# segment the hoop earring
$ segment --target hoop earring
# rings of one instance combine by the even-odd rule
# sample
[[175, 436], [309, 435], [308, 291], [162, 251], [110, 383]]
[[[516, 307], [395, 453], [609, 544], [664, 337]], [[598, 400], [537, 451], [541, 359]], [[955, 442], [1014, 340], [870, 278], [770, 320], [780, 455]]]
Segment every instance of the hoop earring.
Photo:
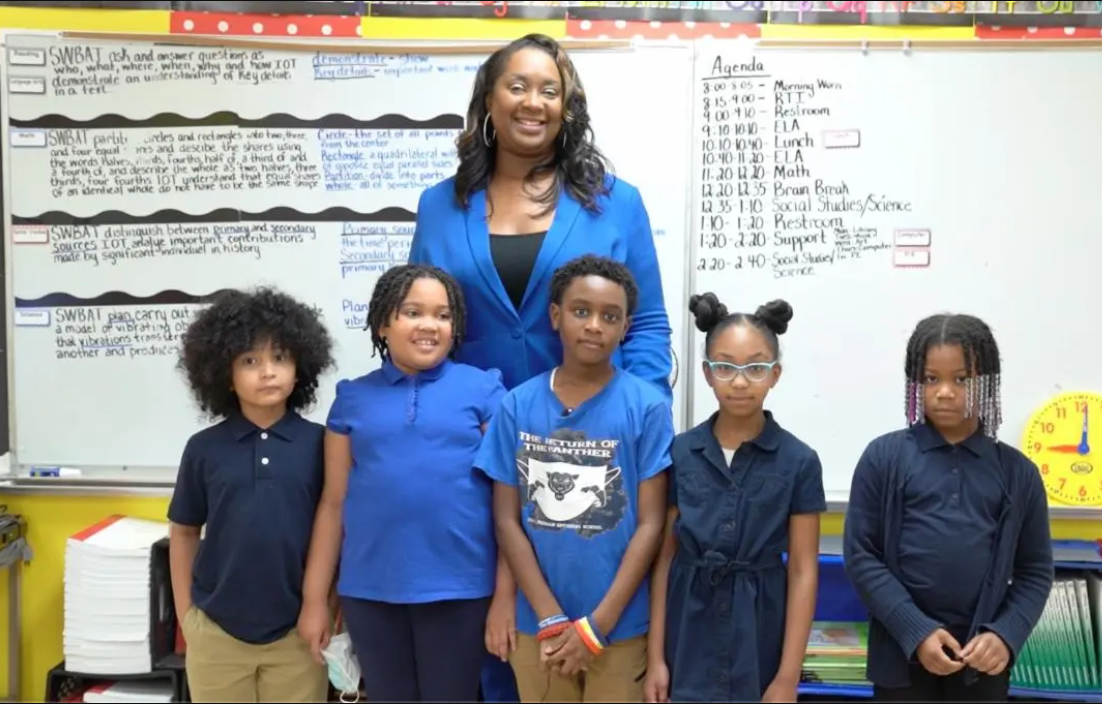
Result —
[[[486, 147], [490, 147], [492, 142], [496, 137], [496, 129], [493, 128], [490, 122], [490, 114], [488, 113], [484, 120], [482, 128], [482, 137]], [[489, 136], [487, 130], [492, 128], [493, 132], [493, 137]]]

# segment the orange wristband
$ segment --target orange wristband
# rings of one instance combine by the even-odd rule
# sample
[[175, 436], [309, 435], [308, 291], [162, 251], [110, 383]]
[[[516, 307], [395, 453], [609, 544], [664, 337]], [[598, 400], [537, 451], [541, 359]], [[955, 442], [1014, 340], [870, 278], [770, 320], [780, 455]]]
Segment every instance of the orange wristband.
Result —
[[540, 629], [536, 636], [537, 640], [541, 642], [548, 639], [556, 637], [560, 635], [570, 628], [572, 624], [568, 621], [565, 621], [548, 626]]
[[583, 617], [573, 623], [575, 629], [588, 649], [595, 655], [603, 651], [605, 646], [604, 639], [596, 628], [593, 626], [588, 617]]

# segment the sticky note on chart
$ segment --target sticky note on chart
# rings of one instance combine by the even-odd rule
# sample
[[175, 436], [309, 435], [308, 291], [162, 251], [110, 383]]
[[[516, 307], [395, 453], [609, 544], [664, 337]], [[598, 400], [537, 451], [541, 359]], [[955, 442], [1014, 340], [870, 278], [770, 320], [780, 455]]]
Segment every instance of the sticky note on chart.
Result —
[[921, 247], [901, 247], [895, 249], [893, 253], [893, 265], [898, 268], [925, 268], [930, 266], [931, 257], [929, 248]]
[[823, 132], [822, 137], [822, 144], [825, 149], [851, 149], [859, 147], [861, 139], [859, 130], [855, 129], [847, 130], [828, 130]]
[[901, 228], [894, 230], [893, 237], [893, 244], [897, 247], [931, 247], [931, 230], [923, 228]]
[[9, 139], [10, 145], [14, 148], [45, 148], [47, 145], [48, 131], [43, 129], [17, 129], [13, 128], [9, 130]]
[[13, 322], [16, 327], [48, 327], [51, 323], [51, 309], [15, 309], [13, 317]]
[[12, 225], [11, 230], [12, 240], [13, 244], [49, 244], [49, 226], [45, 225]]
[[47, 62], [46, 50], [37, 48], [28, 48], [10, 47], [7, 52], [7, 60], [9, 66], [32, 66], [45, 67]]
[[47, 83], [45, 77], [29, 76], [21, 76], [13, 75], [8, 77], [8, 89], [10, 94], [46, 94], [47, 90]]

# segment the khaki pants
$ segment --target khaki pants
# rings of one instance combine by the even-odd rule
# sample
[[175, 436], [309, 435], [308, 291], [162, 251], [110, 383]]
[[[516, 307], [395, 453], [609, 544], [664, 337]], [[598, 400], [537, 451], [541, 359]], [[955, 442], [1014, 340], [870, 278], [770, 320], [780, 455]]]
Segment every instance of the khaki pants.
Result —
[[278, 641], [260, 645], [245, 643], [229, 635], [194, 605], [184, 616], [180, 624], [187, 644], [186, 671], [191, 700], [199, 704], [210, 702], [256, 703], [273, 702], [325, 702], [328, 694], [328, 677], [326, 668], [316, 663], [305, 641], [294, 631]]
[[528, 704], [555, 702], [581, 703], [610, 702], [642, 703], [644, 699], [643, 687], [647, 664], [647, 644], [645, 635], [614, 643], [604, 650], [583, 673], [566, 677], [550, 671], [541, 671], [539, 643], [532, 635], [518, 634], [518, 648], [509, 659], [515, 674], [521, 702]]

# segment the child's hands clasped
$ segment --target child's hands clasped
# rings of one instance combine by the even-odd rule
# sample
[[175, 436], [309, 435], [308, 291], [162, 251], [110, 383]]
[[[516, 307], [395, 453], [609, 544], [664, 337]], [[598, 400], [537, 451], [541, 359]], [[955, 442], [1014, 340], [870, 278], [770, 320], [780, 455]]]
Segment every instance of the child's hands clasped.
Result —
[[960, 654], [964, 664], [982, 673], [993, 676], [1002, 673], [1009, 664], [1010, 654], [1006, 645], [999, 636], [991, 632], [985, 632], [974, 637], [963, 649]]
[[584, 642], [575, 627], [569, 627], [561, 634], [543, 641], [540, 645], [541, 652], [540, 657], [541, 669], [545, 670], [550, 669], [564, 676], [569, 676], [585, 671], [590, 663], [595, 659], [595, 655]]
[[[917, 657], [924, 668], [932, 674], [943, 676], [955, 673], [964, 667], [964, 663], [959, 659], [961, 655], [961, 647], [957, 640], [947, 631], [943, 628], [939, 628], [920, 644], [917, 653]], [[946, 650], [950, 651], [954, 657], [947, 655]]]

